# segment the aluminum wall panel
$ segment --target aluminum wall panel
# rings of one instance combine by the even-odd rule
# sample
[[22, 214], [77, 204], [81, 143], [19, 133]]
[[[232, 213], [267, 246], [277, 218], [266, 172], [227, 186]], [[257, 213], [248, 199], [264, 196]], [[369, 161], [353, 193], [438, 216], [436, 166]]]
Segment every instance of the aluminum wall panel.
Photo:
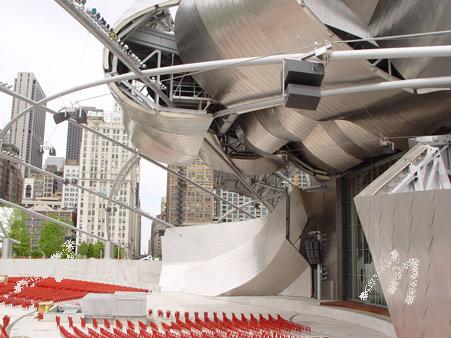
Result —
[[389, 284], [395, 272], [392, 268], [379, 277], [389, 309], [392, 322], [399, 338], [416, 337], [451, 337], [451, 290], [449, 284], [451, 277], [451, 265], [447, 263], [451, 258], [451, 229], [450, 225], [451, 213], [451, 190], [433, 190], [412, 192], [396, 194], [382, 194], [370, 197], [366, 196], [356, 197], [355, 201], [357, 208], [376, 267], [380, 267], [390, 252], [395, 249], [399, 251], [401, 264], [412, 258], [416, 258], [420, 260], [419, 274], [416, 288], [416, 297], [412, 305], [408, 305], [404, 302], [408, 283], [408, 273], [404, 272], [397, 291], [393, 294], [388, 293]]
[[188, 165], [197, 159], [202, 144], [212, 120], [211, 116], [206, 114], [180, 113], [176, 113], [169, 111], [160, 111], [158, 112], [140, 105], [127, 97], [120, 91], [116, 84], [109, 84], [110, 87], [117, 101], [122, 107], [124, 114], [124, 123], [131, 138], [134, 145], [143, 153], [155, 160], [170, 164]]
[[[357, 164], [364, 158], [377, 155], [382, 151], [376, 140], [380, 134], [387, 136], [420, 135], [430, 132], [429, 123], [433, 122], [436, 127], [437, 122], [448, 114], [450, 97], [449, 93], [417, 95], [400, 90], [323, 97], [316, 111], [287, 109], [282, 107], [254, 112], [240, 116], [237, 121], [244, 132], [244, 139], [260, 154], [272, 153], [287, 141], [300, 142], [306, 147], [306, 159], [311, 163], [332, 171], [344, 171]], [[377, 17], [382, 9], [388, 6], [385, 1], [362, 4], [346, 2], [351, 13], [339, 1], [305, 2], [303, 7], [295, 0], [262, 1], [252, 0], [229, 1], [205, 0], [183, 0], [175, 21], [176, 40], [183, 62], [190, 62], [263, 55], [312, 49], [316, 42], [341, 40], [324, 25], [329, 24], [342, 30], [356, 33], [360, 29], [359, 35], [368, 34], [370, 28], [365, 29], [365, 22], [372, 19], [373, 15], [360, 21], [352, 15], [361, 16], [358, 8], [365, 5]], [[245, 102], [281, 92], [281, 65], [209, 70], [195, 75], [196, 80], [215, 98], [225, 105]], [[361, 85], [384, 81], [391, 77], [364, 60], [355, 61], [328, 62], [322, 88], [329, 89], [351, 85]], [[333, 120], [339, 118], [348, 121], [333, 125], [317, 126], [323, 124], [322, 120]], [[352, 50], [347, 44], [334, 44], [334, 50]], [[427, 109], [420, 119], [416, 112]], [[354, 18], [355, 22], [347, 23], [343, 18]], [[190, 38], [195, 31], [197, 39]], [[404, 24], [403, 28], [408, 29], [411, 25]], [[439, 97], [441, 102], [433, 102]], [[418, 118], [414, 124], [410, 122]]]
[[[167, 229], [162, 241], [164, 258], [160, 283], [161, 290], [168, 292], [180, 292], [211, 296], [224, 295], [276, 295], [284, 290], [294, 282], [301, 274], [310, 269], [309, 265], [286, 238], [286, 200], [283, 196], [273, 212], [265, 218], [231, 224], [225, 223], [171, 229]], [[297, 232], [301, 232], [307, 220], [294, 212], [292, 222], [298, 225]], [[308, 293], [303, 296], [310, 296], [311, 286], [307, 285], [306, 289]], [[181, 258], [178, 252], [187, 252], [187, 256]], [[217, 244], [218, 240], [223, 242], [224, 238], [228, 239], [227, 243]], [[250, 229], [242, 232], [249, 223]], [[214, 234], [222, 234], [220, 238]]]

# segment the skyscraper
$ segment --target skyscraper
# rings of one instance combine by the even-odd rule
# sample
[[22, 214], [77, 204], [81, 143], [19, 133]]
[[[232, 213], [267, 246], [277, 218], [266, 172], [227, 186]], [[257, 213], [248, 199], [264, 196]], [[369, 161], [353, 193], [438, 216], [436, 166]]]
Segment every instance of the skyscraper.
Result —
[[[42, 153], [39, 148], [44, 142], [45, 123], [46, 113], [45, 109], [35, 107], [27, 114], [23, 118], [19, 119], [11, 129], [7, 143], [13, 144], [19, 149], [19, 153], [22, 159], [28, 163], [40, 168], [42, 167]], [[33, 73], [21, 72], [17, 75], [14, 86], [14, 91], [17, 93], [35, 101], [39, 101], [46, 97], [39, 83]], [[26, 102], [14, 98], [12, 104], [11, 118], [13, 118], [28, 106]], [[24, 168], [22, 171], [26, 178], [30, 173], [29, 169]]]
[[[62, 182], [51, 176], [35, 172], [31, 172], [29, 176], [24, 179], [24, 185], [22, 199], [22, 204], [27, 207], [43, 205], [56, 209], [61, 209], [62, 205], [62, 194], [63, 186]], [[64, 163], [64, 158], [60, 157], [51, 157], [49, 156], [46, 161], [44, 167], [45, 170], [53, 174], [63, 177]]]
[[[94, 134], [83, 130], [80, 154], [79, 176], [78, 181], [80, 185], [108, 195], [120, 171], [132, 155], [131, 153]], [[111, 232], [111, 241], [127, 246], [129, 257], [138, 257], [140, 253], [141, 216], [127, 209], [122, 208], [113, 203], [109, 225]], [[86, 192], [79, 191], [77, 206], [77, 226], [86, 231], [99, 236], [106, 237], [107, 214], [106, 210], [107, 200]], [[139, 177], [140, 171], [139, 162], [135, 162], [126, 176], [122, 178], [117, 190], [114, 196], [127, 204], [139, 206]], [[121, 121], [106, 122], [103, 117], [89, 117], [88, 126], [126, 145], [132, 146]], [[84, 242], [95, 242], [98, 241], [84, 234], [77, 233], [77, 244]]]
[[82, 128], [76, 124], [68, 123], [67, 141], [66, 146], [66, 160], [70, 161], [74, 160], [79, 162], [80, 156], [80, 151], [82, 140]]
[[[167, 226], [156, 221], [153, 221], [151, 225], [151, 237], [148, 243], [148, 254], [155, 258], [162, 258], [162, 251], [161, 238], [164, 234]], [[163, 196], [160, 209], [161, 209], [160, 214], [156, 216], [156, 217], [165, 221], [166, 219], [166, 198]]]
[[[73, 209], [77, 206], [78, 194], [78, 188], [69, 184], [63, 185], [62, 204], [62, 208]], [[78, 179], [79, 175], [79, 165], [78, 161], [74, 160], [66, 160], [66, 163], [64, 167], [64, 176], [63, 174], [64, 179], [71, 181], [71, 180]]]
[[[180, 179], [176, 176], [168, 173], [167, 183], [166, 218], [168, 222], [175, 225], [188, 224], [212, 223], [214, 214], [214, 199], [211, 195]], [[170, 168], [186, 176], [204, 187], [213, 191], [214, 177], [214, 170], [198, 159], [192, 164], [186, 167], [169, 165]]]
[[[22, 189], [23, 181], [22, 174], [20, 170], [20, 166], [16, 163], [10, 160], [0, 158], [0, 197], [9, 201], [16, 203], [21, 203], [22, 195]], [[11, 154], [18, 155], [20, 151], [14, 145], [10, 144], [2, 144], [0, 147], [1, 151], [7, 152]]]

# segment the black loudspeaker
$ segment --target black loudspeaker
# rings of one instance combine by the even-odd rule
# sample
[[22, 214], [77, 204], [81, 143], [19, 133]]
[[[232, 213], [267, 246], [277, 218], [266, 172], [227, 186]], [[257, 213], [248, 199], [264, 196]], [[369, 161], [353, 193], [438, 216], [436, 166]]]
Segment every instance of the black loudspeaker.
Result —
[[312, 265], [321, 263], [321, 244], [319, 240], [315, 238], [311, 237], [312, 238], [308, 238], [305, 242], [306, 256], [307, 261]]
[[285, 106], [289, 108], [304, 109], [311, 110], [315, 110], [319, 104], [321, 97], [321, 92], [319, 87], [310, 86], [304, 85], [292, 84], [290, 83], [287, 87], [285, 91]]
[[291, 59], [286, 59], [284, 66], [284, 88], [286, 89], [289, 84], [294, 84], [312, 86], [319, 87], [321, 84], [324, 77], [325, 69], [322, 63], [299, 60]]
[[53, 117], [55, 124], [58, 124], [63, 122], [69, 119], [70, 117], [70, 113], [66, 111], [61, 111], [63, 112], [59, 112], [53, 115]]
[[75, 119], [77, 122], [78, 123], [83, 124], [87, 124], [87, 112], [85, 111], [86, 110], [80, 109], [75, 112]]
[[325, 72], [324, 64], [316, 62], [305, 61], [301, 60], [287, 59], [284, 64], [284, 72], [283, 77], [285, 93], [285, 106], [289, 108], [315, 110], [320, 102], [321, 94], [320, 88]]

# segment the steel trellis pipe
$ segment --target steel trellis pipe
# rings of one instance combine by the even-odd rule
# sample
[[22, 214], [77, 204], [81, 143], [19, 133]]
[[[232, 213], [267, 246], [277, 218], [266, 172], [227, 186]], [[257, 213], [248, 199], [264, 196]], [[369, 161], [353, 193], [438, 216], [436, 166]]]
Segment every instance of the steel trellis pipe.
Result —
[[[85, 191], [92, 194], [104, 199], [108, 199], [108, 196], [104, 194], [77, 184], [66, 180], [62, 177], [55, 174], [50, 173], [43, 169], [36, 167], [32, 165], [3, 152], [0, 152], [0, 158], [5, 158], [18, 164], [29, 168], [32, 170], [48, 176], [67, 184], [77, 187], [80, 191]], [[130, 210], [139, 214], [153, 221], [155, 221], [169, 227], [175, 227], [175, 226], [162, 220], [152, 216], [148, 213], [140, 209], [127, 204], [117, 200], [113, 198], [112, 202], [126, 209]]]
[[[225, 203], [242, 212], [253, 218], [254, 216], [233, 203], [228, 201], [227, 199], [223, 198], [206, 188], [192, 180], [163, 165], [147, 156], [138, 152], [138, 151], [119, 142], [83, 124], [78, 124], [74, 119], [70, 118], [68, 122], [76, 125], [117, 145], [118, 146], [123, 148], [134, 154], [138, 154], [140, 157], [145, 159], [151, 163], [166, 171], [171, 173], [213, 196], [219, 199]], [[57, 112], [41, 104], [9, 90], [1, 86], [0, 87], [0, 91], [24, 101], [32, 105], [32, 106], [26, 109], [31, 110], [35, 106], [42, 107], [52, 114], [56, 114]], [[166, 224], [161, 220], [157, 218], [155, 220], [160, 223], [170, 227], [174, 227], [174, 225], [168, 223]], [[8, 126], [12, 125], [11, 120], [2, 132], [3, 133]], [[19, 115], [26, 112], [24, 109]], [[2, 138], [2, 136], [0, 132], [0, 142]], [[143, 215], [147, 218], [149, 216]]]
[[[56, 223], [62, 226], [87, 235], [103, 241], [107, 241], [106, 240], [105, 238], [88, 232], [69, 224], [47, 216], [29, 209], [22, 206], [6, 200], [0, 198], [0, 202], [13, 208], [16, 208], [33, 216], [39, 218]], [[118, 245], [122, 247], [122, 245], [116, 243], [114, 244]]]
[[139, 158], [138, 154], [133, 154], [127, 161], [121, 169], [113, 183], [110, 192], [108, 196], [108, 200], [106, 210], [106, 227], [105, 225], [107, 238], [109, 241], [111, 236], [110, 233], [110, 219], [112, 210], [111, 209], [111, 205], [114, 196], [119, 186], [122, 181], [127, 175], [135, 163]]
[[[259, 65], [268, 65], [281, 63], [286, 59], [304, 59], [313, 53], [281, 54], [267, 56], [230, 59], [209, 61], [150, 69], [141, 72], [142, 76], [153, 76], [212, 70], [217, 68], [232, 67], [243, 67]], [[443, 46], [403, 47], [397, 48], [386, 48], [362, 50], [342, 51], [328, 51], [327, 54], [328, 61], [335, 61], [361, 59], [402, 58], [446, 57], [451, 57], [451, 45], [445, 45]], [[129, 73], [109, 77], [70, 88], [57, 93], [37, 102], [37, 104], [42, 105], [48, 102], [66, 95], [79, 91], [110, 83], [130, 80], [135, 79], [141, 76], [131, 72]], [[15, 121], [34, 107], [28, 107], [18, 114], [0, 133], [1, 140]], [[216, 113], [220, 116], [220, 111]], [[176, 108], [171, 108], [176, 111]], [[275, 103], [268, 103], [270, 105]]]

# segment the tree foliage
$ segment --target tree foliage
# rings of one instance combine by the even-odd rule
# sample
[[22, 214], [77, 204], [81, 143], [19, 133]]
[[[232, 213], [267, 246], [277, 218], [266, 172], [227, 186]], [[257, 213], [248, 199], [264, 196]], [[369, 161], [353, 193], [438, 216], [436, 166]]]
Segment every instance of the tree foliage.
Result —
[[[57, 252], [61, 250], [61, 247], [64, 242], [65, 231], [62, 226], [56, 223], [49, 221], [43, 221], [41, 231], [40, 233], [39, 248], [45, 256], [49, 257]], [[56, 219], [56, 215], [51, 215], [52, 218]]]
[[27, 229], [26, 222], [26, 218], [24, 214], [18, 210], [14, 210], [11, 216], [9, 223], [8, 237], [20, 241], [20, 244], [13, 244], [13, 253], [17, 256], [29, 256], [30, 252], [30, 235]]
[[[80, 257], [91, 258], [103, 258], [105, 254], [104, 252], [105, 248], [105, 243], [100, 241], [99, 241], [94, 244], [92, 243], [82, 242], [78, 247], [78, 254]], [[124, 249], [117, 246], [114, 246], [114, 258], [124, 258], [125, 256], [125, 251]]]
[[86, 242], [81, 242], [78, 248], [78, 254], [83, 257], [87, 257], [89, 256], [89, 252], [90, 244], [89, 244]]

